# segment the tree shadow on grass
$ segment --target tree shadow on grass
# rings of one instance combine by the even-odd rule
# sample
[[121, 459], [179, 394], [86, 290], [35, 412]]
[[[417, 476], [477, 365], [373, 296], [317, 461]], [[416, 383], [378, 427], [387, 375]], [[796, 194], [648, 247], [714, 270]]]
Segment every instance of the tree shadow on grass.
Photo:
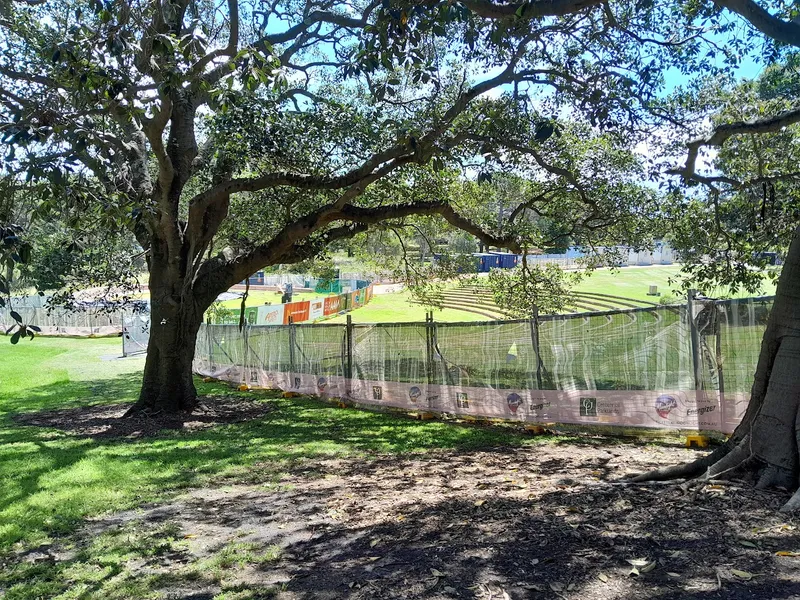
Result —
[[59, 416], [75, 416], [73, 425], [80, 426], [78, 415], [107, 412], [109, 404], [136, 397], [141, 375], [128, 374], [97, 381], [57, 383], [29, 389], [22, 399], [3, 401], [5, 416], [0, 438], [0, 521], [0, 550], [17, 541], [38, 545], [50, 535], [67, 532], [88, 515], [127, 508], [185, 487], [203, 485], [216, 478], [267, 482], [294, 465], [312, 463], [318, 458], [342, 455], [367, 455], [379, 452], [403, 454], [438, 448], [467, 448], [523, 444], [524, 436], [434, 422], [421, 422], [386, 414], [337, 409], [328, 404], [304, 398], [289, 400], [266, 398], [264, 394], [240, 394], [221, 384], [198, 384], [199, 393], [223, 396], [241, 401], [243, 407], [268, 406], [257, 419], [200, 430], [163, 430], [152, 439], [83, 438], [52, 428], [18, 424], [20, 419], [30, 423], [45, 417], [31, 410], [38, 405], [49, 410], [61, 406]]

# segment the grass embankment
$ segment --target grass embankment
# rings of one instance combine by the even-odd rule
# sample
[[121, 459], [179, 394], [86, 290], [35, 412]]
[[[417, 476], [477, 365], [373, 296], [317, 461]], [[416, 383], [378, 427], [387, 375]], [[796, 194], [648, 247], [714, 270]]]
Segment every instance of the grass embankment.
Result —
[[13, 346], [0, 338], [0, 568], [0, 595], [10, 600], [40, 598], [84, 598], [125, 599], [157, 597], [151, 582], [138, 581], [125, 569], [127, 563], [174, 546], [171, 531], [133, 532], [123, 530], [97, 539], [66, 561], [23, 561], [19, 554], [28, 549], [69, 542], [69, 536], [86, 518], [162, 500], [183, 488], [240, 481], [273, 484], [285, 472], [301, 464], [313, 468], [314, 460], [330, 456], [368, 458], [381, 453], [408, 454], [438, 448], [471, 448], [529, 443], [534, 441], [512, 432], [435, 422], [422, 422], [391, 415], [340, 409], [312, 399], [281, 400], [256, 393], [241, 393], [221, 384], [198, 384], [200, 393], [233, 395], [274, 403], [275, 410], [259, 420], [196, 431], [166, 431], [152, 439], [82, 438], [53, 429], [18, 425], [12, 417], [18, 413], [133, 401], [139, 385], [143, 359], [108, 360], [121, 352], [119, 339], [63, 339], [41, 338]]

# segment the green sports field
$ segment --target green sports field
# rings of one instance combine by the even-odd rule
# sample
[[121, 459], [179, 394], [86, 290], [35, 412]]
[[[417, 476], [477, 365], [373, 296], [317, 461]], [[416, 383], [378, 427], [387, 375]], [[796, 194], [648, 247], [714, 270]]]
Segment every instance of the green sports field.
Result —
[[[575, 292], [607, 295], [621, 298], [620, 300], [608, 299], [601, 300], [603, 305], [583, 310], [608, 310], [614, 308], [629, 308], [624, 298], [639, 306], [645, 303], [658, 304], [661, 298], [669, 295], [675, 303], [685, 302], [685, 296], [674, 281], [680, 270], [680, 266], [623, 267], [617, 270], [599, 269], [583, 279], [575, 288]], [[423, 322], [430, 308], [413, 303], [408, 292], [376, 295], [368, 306], [353, 310], [350, 314], [354, 323], [411, 322]], [[488, 320], [487, 316], [453, 308], [433, 309], [435, 320], [441, 322], [471, 322]], [[734, 295], [724, 289], [705, 289], [701, 290], [706, 296], [723, 298], [734, 297], [743, 298], [751, 295], [741, 291]], [[774, 295], [774, 284], [765, 283], [760, 295]], [[648, 296], [651, 284], [657, 286], [661, 296]], [[345, 322], [346, 317], [341, 315], [327, 322]]]

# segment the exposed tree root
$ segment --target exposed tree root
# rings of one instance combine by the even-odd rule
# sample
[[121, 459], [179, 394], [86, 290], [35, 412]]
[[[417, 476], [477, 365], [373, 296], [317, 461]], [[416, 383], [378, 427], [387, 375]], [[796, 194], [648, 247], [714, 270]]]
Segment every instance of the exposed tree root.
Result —
[[704, 480], [709, 480], [722, 477], [731, 473], [741, 467], [752, 458], [752, 452], [750, 446], [750, 436], [746, 436], [737, 444], [724, 456], [709, 466], [703, 477]]
[[798, 489], [790, 499], [780, 510], [780, 512], [788, 513], [793, 512], [800, 510], [800, 489]]
[[793, 479], [791, 471], [774, 465], [767, 465], [762, 471], [756, 484], [756, 489], [766, 489], [772, 487], [779, 487], [789, 489], [793, 486]]
[[696, 477], [705, 472], [713, 464], [729, 453], [732, 448], [726, 443], [716, 449], [708, 455], [691, 462], [661, 468], [634, 476], [630, 481], [637, 483], [651, 481], [661, 481], [673, 479], [687, 479]]

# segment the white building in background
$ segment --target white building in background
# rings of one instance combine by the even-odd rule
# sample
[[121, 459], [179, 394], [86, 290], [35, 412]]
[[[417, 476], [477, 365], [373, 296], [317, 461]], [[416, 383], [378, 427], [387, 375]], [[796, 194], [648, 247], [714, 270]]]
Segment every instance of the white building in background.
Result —
[[[617, 266], [639, 266], [662, 265], [672, 265], [677, 261], [673, 248], [666, 242], [655, 243], [653, 250], [646, 250], [638, 251], [620, 245], [614, 249], [621, 256], [621, 263]], [[544, 254], [528, 255], [527, 260], [531, 262], [546, 264], [550, 263], [565, 267], [575, 266], [587, 255], [578, 248], [569, 248], [565, 254]], [[603, 253], [604, 248], [598, 250]], [[627, 261], [624, 259], [627, 253]]]

